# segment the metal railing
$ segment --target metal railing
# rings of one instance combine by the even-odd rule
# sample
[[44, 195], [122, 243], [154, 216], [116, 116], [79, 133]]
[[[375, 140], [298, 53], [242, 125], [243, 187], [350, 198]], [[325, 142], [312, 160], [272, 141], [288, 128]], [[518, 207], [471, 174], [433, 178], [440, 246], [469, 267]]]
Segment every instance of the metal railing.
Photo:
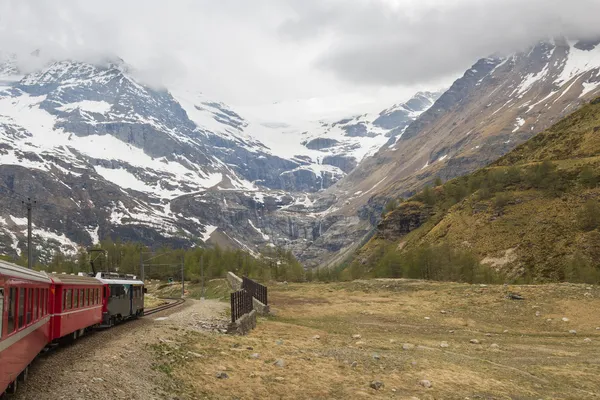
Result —
[[242, 288], [250, 293], [250, 295], [265, 305], [268, 305], [268, 294], [267, 287], [252, 280], [244, 276], [242, 279]]
[[250, 293], [243, 289], [239, 290], [230, 294], [231, 306], [231, 313], [232, 323], [233, 323], [245, 314], [249, 313], [253, 310], [252, 297]]

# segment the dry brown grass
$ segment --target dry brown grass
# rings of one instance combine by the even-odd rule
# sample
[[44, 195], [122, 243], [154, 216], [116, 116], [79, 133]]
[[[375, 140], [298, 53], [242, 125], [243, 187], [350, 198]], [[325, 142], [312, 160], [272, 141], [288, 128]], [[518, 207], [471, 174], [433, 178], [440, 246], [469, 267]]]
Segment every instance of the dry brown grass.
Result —
[[[277, 316], [260, 319], [256, 330], [244, 338], [212, 334], [191, 336], [188, 346], [202, 356], [175, 370], [173, 376], [186, 383], [188, 389], [180, 395], [184, 398], [239, 399], [348, 399], [364, 397], [409, 399], [414, 396], [420, 399], [591, 399], [600, 397], [600, 329], [600, 288], [566, 284], [508, 287], [396, 280], [374, 280], [339, 284], [301, 284], [279, 285], [270, 288], [270, 300]], [[504, 294], [509, 290], [521, 293], [525, 301], [507, 300]], [[386, 386], [378, 392], [368, 387], [372, 380], [381, 380]], [[230, 379], [215, 379], [215, 373], [224, 368]], [[419, 385], [421, 379], [429, 379], [434, 386], [428, 390]], [[272, 364], [278, 358], [286, 361], [283, 369]], [[402, 343], [412, 343], [416, 348], [406, 351], [402, 349]], [[469, 344], [470, 339], [480, 339], [480, 345]], [[260, 353], [260, 359], [249, 358], [251, 353]], [[448, 342], [449, 348], [440, 348], [441, 341]], [[352, 334], [360, 334], [362, 339], [353, 339]], [[592, 338], [592, 343], [585, 343], [583, 338]], [[571, 329], [577, 330], [577, 335], [568, 334]], [[498, 349], [490, 348], [491, 343], [498, 344]], [[570, 322], [562, 322], [561, 317], [568, 317]]]

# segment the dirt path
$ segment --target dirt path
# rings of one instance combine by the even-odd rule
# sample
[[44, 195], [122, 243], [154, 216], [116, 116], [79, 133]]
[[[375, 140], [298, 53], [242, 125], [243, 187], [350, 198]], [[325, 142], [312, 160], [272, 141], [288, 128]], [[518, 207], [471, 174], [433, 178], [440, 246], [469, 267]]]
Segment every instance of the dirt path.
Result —
[[117, 399], [171, 399], [176, 398], [169, 389], [175, 385], [170, 377], [158, 368], [155, 357], [156, 348], [162, 343], [172, 343], [191, 331], [219, 331], [223, 329], [227, 322], [223, 315], [227, 305], [218, 301], [208, 300], [200, 301], [188, 300], [183, 306], [134, 321], [129, 322], [110, 329], [89, 334], [71, 345], [60, 348], [39, 358], [31, 368], [28, 382], [19, 388], [19, 393], [11, 399], [18, 400], [41, 400], [49, 398], [71, 400], [96, 399], [100, 400]]

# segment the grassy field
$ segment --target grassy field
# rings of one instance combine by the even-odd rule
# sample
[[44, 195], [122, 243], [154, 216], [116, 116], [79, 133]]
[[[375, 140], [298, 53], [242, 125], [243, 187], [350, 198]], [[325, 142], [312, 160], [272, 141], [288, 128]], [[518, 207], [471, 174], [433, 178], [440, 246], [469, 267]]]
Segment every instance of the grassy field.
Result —
[[[398, 280], [372, 280], [345, 283], [272, 285], [269, 298], [276, 315], [259, 319], [257, 329], [245, 337], [210, 334], [190, 334], [182, 349], [202, 356], [174, 366], [170, 374], [184, 385], [183, 398], [240, 399], [276, 398], [287, 399], [347, 399], [364, 397], [410, 399], [592, 399], [600, 397], [600, 289], [596, 286], [564, 284], [537, 286], [490, 286]], [[508, 291], [521, 293], [525, 300], [511, 300], [505, 297]], [[381, 381], [385, 386], [379, 390], [370, 389], [371, 381]], [[229, 379], [216, 379], [217, 371], [226, 371]], [[433, 385], [428, 389], [420, 383], [426, 379]], [[284, 360], [284, 367], [274, 365], [275, 360]]]

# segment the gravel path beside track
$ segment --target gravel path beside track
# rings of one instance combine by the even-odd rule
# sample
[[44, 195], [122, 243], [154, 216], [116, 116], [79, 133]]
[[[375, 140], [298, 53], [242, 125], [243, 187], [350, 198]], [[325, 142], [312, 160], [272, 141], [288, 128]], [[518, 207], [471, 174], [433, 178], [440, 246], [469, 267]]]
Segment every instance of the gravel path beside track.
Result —
[[154, 357], [150, 346], [160, 343], [165, 338], [184, 333], [188, 330], [211, 331], [224, 329], [227, 321], [224, 315], [227, 304], [212, 300], [188, 300], [182, 306], [155, 314], [151, 316], [119, 325], [113, 328], [89, 334], [70, 345], [64, 346], [38, 358], [31, 366], [28, 383], [19, 387], [19, 392], [10, 400], [40, 400], [51, 399], [78, 400], [96, 399], [100, 400], [127, 399], [170, 399], [174, 398], [162, 388], [168, 387], [168, 375], [153, 369]]

